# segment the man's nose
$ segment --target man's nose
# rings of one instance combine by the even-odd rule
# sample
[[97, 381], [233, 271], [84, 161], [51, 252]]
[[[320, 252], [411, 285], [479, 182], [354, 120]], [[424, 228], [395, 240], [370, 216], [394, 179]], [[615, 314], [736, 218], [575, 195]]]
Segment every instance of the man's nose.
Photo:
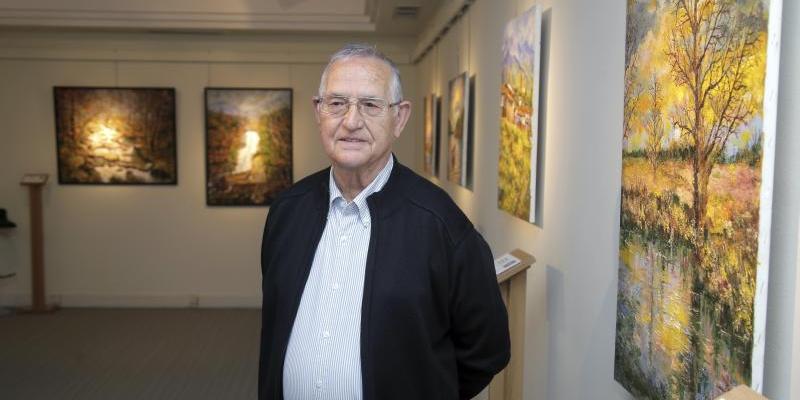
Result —
[[356, 130], [362, 128], [364, 124], [364, 120], [359, 110], [359, 107], [357, 103], [353, 102], [348, 105], [348, 108], [345, 114], [343, 123], [348, 130]]

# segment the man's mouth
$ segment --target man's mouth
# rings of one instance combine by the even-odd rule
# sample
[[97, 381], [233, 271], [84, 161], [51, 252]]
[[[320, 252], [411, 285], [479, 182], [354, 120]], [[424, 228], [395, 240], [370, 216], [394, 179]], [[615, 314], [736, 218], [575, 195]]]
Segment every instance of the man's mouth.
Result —
[[350, 143], [360, 143], [365, 142], [367, 141], [362, 139], [356, 138], [341, 138], [338, 140]]

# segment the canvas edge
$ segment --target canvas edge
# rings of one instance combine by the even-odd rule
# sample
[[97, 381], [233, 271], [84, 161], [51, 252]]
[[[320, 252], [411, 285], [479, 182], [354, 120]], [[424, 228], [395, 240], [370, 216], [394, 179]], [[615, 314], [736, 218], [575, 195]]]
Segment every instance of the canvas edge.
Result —
[[469, 118], [471, 117], [470, 102], [472, 94], [470, 89], [470, 78], [469, 71], [466, 71], [461, 74], [463, 77], [462, 112], [463, 117], [462, 128], [462, 142], [460, 159], [461, 157], [460, 186], [468, 188], [468, 174], [467, 167], [469, 160], [469, 131], [471, 127]]
[[769, 6], [766, 69], [764, 101], [763, 109], [764, 115], [764, 141], [762, 159], [762, 168], [759, 217], [759, 233], [756, 278], [756, 288], [754, 300], [754, 308], [753, 345], [751, 363], [751, 388], [761, 394], [763, 387], [763, 377], [765, 346], [765, 336], [767, 309], [770, 234], [772, 215], [773, 186], [777, 113], [778, 87], [780, 55], [780, 35], [782, 11], [782, 0], [771, 0]]
[[536, 199], [537, 195], [536, 190], [538, 171], [537, 167], [538, 161], [537, 157], [539, 144], [538, 138], [539, 130], [538, 124], [539, 120], [539, 107], [541, 59], [541, 41], [542, 19], [542, 7], [539, 3], [530, 8], [534, 11], [535, 24], [536, 26], [532, 33], [534, 37], [533, 82], [533, 90], [531, 103], [531, 117], [530, 128], [531, 140], [529, 192], [530, 193], [528, 222], [532, 223], [536, 223]]
[[433, 127], [434, 145], [435, 149], [434, 154], [433, 176], [439, 179], [439, 175], [441, 167], [441, 129], [440, 125], [441, 121], [442, 96], [434, 93], [432, 95], [434, 99], [433, 116]]
[[428, 106], [429, 98], [429, 94], [423, 95], [423, 126], [422, 133], [423, 137], [422, 144], [422, 150], [423, 158], [422, 169], [426, 174], [431, 175], [431, 171], [427, 170], [429, 156], [426, 152], [427, 141], [428, 137], [427, 120]]

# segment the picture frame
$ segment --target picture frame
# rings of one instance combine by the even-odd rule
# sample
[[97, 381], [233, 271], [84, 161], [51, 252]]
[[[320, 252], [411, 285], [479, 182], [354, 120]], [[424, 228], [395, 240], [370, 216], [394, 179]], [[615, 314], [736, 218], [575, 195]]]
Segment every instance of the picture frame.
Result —
[[53, 87], [58, 175], [58, 184], [106, 185], [176, 185], [178, 177], [175, 105], [175, 89], [162, 87], [98, 87], [57, 86]]
[[424, 97], [423, 148], [423, 171], [432, 176], [438, 176], [439, 170], [439, 153], [441, 137], [440, 130], [441, 98], [432, 93]]
[[242, 88], [208, 87], [204, 90], [206, 146], [206, 205], [211, 206], [268, 206], [281, 191], [287, 189], [293, 183], [292, 140], [292, 114], [293, 90], [289, 88]]
[[507, 23], [504, 30], [502, 48], [502, 65], [500, 95], [501, 99], [499, 129], [498, 182], [498, 208], [516, 217], [532, 223], [536, 223], [537, 175], [539, 136], [539, 106], [542, 13], [541, 6], [537, 5], [530, 8]]
[[447, 179], [452, 182], [465, 187], [470, 187], [469, 177], [471, 145], [470, 134], [470, 91], [471, 83], [466, 71], [449, 80], [448, 89], [448, 117], [447, 121], [448, 143], [448, 158]]

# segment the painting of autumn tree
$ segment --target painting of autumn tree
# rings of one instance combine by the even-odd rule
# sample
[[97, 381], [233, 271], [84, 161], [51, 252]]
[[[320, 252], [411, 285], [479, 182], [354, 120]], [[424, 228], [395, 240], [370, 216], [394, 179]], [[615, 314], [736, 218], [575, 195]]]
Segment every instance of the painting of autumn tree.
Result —
[[757, 316], [765, 311], [766, 285], [757, 285], [757, 279], [766, 279], [769, 223], [760, 219], [771, 198], [772, 149], [767, 148], [765, 123], [769, 11], [771, 0], [627, 0], [619, 285], [618, 292], [615, 364], [615, 379], [639, 399], [712, 399], [739, 384], [760, 388], [763, 324]]
[[118, 88], [54, 87], [59, 184], [177, 184], [177, 179], [175, 111], [175, 90], [170, 88]]
[[207, 88], [205, 93], [206, 107], [207, 205], [269, 205], [276, 196], [292, 184], [292, 89], [243, 89]]

